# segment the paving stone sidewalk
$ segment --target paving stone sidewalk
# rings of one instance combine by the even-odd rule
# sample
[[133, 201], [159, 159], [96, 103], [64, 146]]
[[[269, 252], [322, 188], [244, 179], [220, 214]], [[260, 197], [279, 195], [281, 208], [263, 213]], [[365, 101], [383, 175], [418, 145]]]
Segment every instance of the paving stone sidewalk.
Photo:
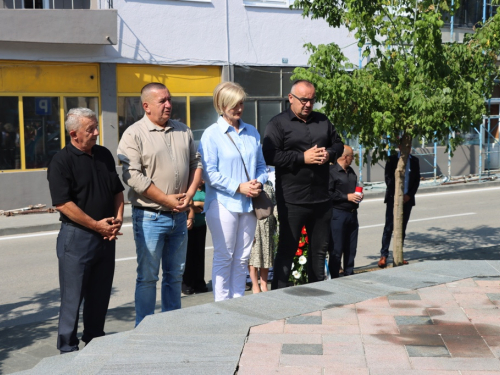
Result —
[[365, 301], [283, 319], [252, 327], [240, 359], [238, 375], [275, 374], [398, 375], [500, 375], [500, 277], [474, 277], [408, 292], [393, 294]]

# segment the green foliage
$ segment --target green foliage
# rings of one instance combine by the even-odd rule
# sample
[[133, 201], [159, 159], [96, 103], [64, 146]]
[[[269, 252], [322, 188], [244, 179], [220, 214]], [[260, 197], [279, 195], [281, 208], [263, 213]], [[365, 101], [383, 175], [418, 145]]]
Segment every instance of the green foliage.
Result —
[[[294, 6], [303, 9], [304, 16], [323, 18], [333, 27], [346, 26], [357, 38], [364, 57], [370, 60], [360, 69], [349, 62], [336, 43], [316, 46], [309, 44], [305, 46], [311, 53], [308, 69], [296, 68], [294, 79], [307, 79], [315, 84], [317, 91], [316, 96], [324, 105], [323, 111], [346, 137], [359, 136], [362, 144], [373, 151], [372, 162], [386, 157], [386, 147], [394, 148], [398, 145], [393, 141], [389, 147], [387, 139], [396, 139], [403, 135], [410, 138], [426, 138], [446, 142], [451, 131], [464, 132], [469, 130], [471, 125], [479, 125], [486, 110], [485, 99], [491, 96], [494, 80], [499, 72], [496, 62], [500, 49], [500, 13], [476, 29], [474, 34], [467, 35], [463, 43], [442, 43], [443, 15], [457, 10], [459, 1], [451, 9], [451, 0], [329, 0], [296, 0]], [[451, 143], [452, 150], [461, 142], [457, 137]]]

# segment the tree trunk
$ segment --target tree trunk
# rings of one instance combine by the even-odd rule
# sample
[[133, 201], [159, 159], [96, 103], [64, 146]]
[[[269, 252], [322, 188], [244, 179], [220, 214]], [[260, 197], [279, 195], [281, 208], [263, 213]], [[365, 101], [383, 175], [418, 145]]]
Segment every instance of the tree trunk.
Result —
[[395, 173], [395, 184], [394, 207], [394, 225], [393, 256], [393, 266], [395, 267], [403, 265], [403, 216], [404, 194], [405, 175], [406, 167], [411, 149], [412, 138], [409, 134], [405, 133], [402, 138], [399, 146], [400, 152], [400, 156]]

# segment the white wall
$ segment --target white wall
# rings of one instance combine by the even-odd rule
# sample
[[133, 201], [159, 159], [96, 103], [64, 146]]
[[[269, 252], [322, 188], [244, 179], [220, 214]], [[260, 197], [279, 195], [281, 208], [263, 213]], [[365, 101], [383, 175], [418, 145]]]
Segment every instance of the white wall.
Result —
[[[138, 63], [192, 65], [226, 65], [228, 58], [226, 24], [226, 0], [212, 0], [212, 2], [197, 2], [177, 0], [114, 0], [114, 6], [118, 11], [118, 38], [116, 46], [56, 45], [52, 44], [0, 42], [0, 54], [2, 59], [99, 62], [116, 63]], [[355, 43], [354, 37], [347, 35], [347, 31], [329, 28], [324, 21], [304, 19], [299, 11], [286, 8], [252, 7], [243, 5], [243, 0], [228, 0], [230, 60], [230, 64], [249, 65], [282, 65], [282, 58], [288, 58], [289, 66], [306, 65], [308, 57], [303, 47], [306, 42], [317, 44], [334, 41], [342, 47]], [[358, 63], [358, 50], [355, 44], [345, 49], [346, 53], [353, 62]]]

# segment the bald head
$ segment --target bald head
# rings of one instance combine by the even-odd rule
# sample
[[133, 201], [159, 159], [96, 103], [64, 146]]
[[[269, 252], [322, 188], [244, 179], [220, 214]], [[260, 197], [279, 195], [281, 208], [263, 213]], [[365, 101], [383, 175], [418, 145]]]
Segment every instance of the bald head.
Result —
[[299, 80], [295, 82], [294, 83], [291, 88], [291, 93], [295, 94], [296, 96], [298, 90], [302, 91], [302, 89], [307, 89], [311, 90], [311, 89], [315, 91], [315, 87], [314, 86], [310, 81], [304, 80]]
[[144, 103], [149, 101], [153, 92], [155, 92], [159, 90], [167, 90], [166, 86], [162, 84], [157, 82], [153, 82], [146, 85], [142, 88], [141, 93], [141, 103]]
[[340, 166], [345, 169], [349, 166], [350, 166], [353, 160], [354, 156], [352, 147], [348, 146], [349, 145], [344, 145], [344, 149], [343, 153], [341, 157], [339, 157], [337, 161]]
[[288, 96], [290, 104], [290, 108], [295, 115], [304, 122], [306, 122], [313, 109], [315, 101], [315, 89], [314, 85], [310, 82], [305, 80], [299, 80], [294, 83]]
[[160, 83], [150, 83], [141, 89], [141, 96], [142, 106], [147, 117], [155, 124], [161, 127], [165, 127], [171, 115], [172, 107], [172, 99], [170, 93], [166, 87], [166, 86]]
[[352, 155], [353, 155], [353, 151], [352, 147], [348, 145], [344, 145], [344, 150], [342, 156], [343, 158], [346, 154], [350, 154], [349, 153]]

